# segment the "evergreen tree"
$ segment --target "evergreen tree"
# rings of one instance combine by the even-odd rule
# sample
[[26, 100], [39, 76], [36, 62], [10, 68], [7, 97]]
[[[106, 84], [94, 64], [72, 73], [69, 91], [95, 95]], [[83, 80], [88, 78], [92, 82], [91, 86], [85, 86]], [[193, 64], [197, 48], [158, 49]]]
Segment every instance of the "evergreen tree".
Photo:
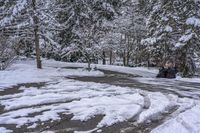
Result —
[[[154, 5], [151, 12], [150, 11], [150, 16], [147, 23], [148, 33], [148, 38], [141, 42], [146, 45], [146, 51], [157, 63], [172, 57], [177, 63], [177, 65], [180, 71], [183, 72], [184, 76], [193, 75], [194, 73], [194, 69], [195, 67], [193, 62], [192, 66], [188, 66], [192, 61], [192, 57], [191, 57], [194, 52], [195, 48], [199, 45], [199, 29], [196, 23], [198, 22], [199, 14], [199, 6], [200, 6], [198, 1], [190, 0], [185, 0], [181, 1], [177, 0], [167, 0], [163, 1], [154, 1], [152, 4]], [[195, 21], [194, 19], [195, 16]]]
[[[71, 39], [66, 42], [65, 43], [62, 52], [62, 57], [68, 56], [73, 54], [76, 53], [80, 53], [83, 57], [84, 55], [84, 60], [88, 63], [88, 67], [90, 67], [91, 62], [96, 61], [101, 53], [99, 52], [101, 48], [101, 38], [103, 38], [108, 30], [106, 26], [102, 22], [113, 20], [117, 13], [117, 7], [121, 6], [120, 5], [120, 1], [115, 1], [99, 0], [95, 1], [91, 0], [87, 0], [85, 1], [74, 1], [66, 2], [66, 3], [70, 4], [70, 7], [66, 13], [67, 15], [68, 13], [67, 18], [61, 18], [68, 20], [68, 24], [67, 22], [66, 25], [70, 25], [69, 32], [65, 31], [62, 31], [66, 34], [70, 33]], [[64, 11], [63, 14], [65, 14]]]
[[[55, 34], [55, 31], [66, 28], [64, 26], [58, 23], [54, 16], [55, 16], [55, 12], [59, 9], [59, 11], [61, 7], [57, 7], [55, 8], [55, 1], [51, 1], [45, 0], [41, 1], [37, 0], [17, 0], [13, 1], [11, 0], [8, 0], [1, 2], [1, 10], [4, 12], [1, 14], [0, 27], [1, 31], [0, 32], [4, 35], [8, 36], [12, 36], [16, 41], [19, 40], [17, 43], [19, 44], [19, 42], [23, 42], [31, 44], [36, 44], [29, 47], [35, 47], [35, 53], [37, 61], [37, 66], [38, 68], [42, 68], [40, 57], [41, 53], [40, 46], [43, 45], [42, 42], [48, 42], [53, 45], [57, 45], [57, 44], [54, 40], [53, 34]], [[54, 7], [55, 9], [56, 10], [52, 10]]]

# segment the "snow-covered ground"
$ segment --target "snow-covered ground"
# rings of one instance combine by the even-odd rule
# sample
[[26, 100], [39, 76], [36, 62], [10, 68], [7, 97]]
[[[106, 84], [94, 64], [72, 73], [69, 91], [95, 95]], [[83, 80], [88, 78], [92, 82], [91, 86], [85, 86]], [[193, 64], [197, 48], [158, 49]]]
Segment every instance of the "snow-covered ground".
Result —
[[[139, 67], [126, 67], [122, 66], [106, 65], [96, 64], [92, 64], [91, 67], [95, 68], [95, 67], [99, 69], [106, 70], [108, 70], [118, 72], [129, 74], [132, 74], [144, 77], [155, 77], [158, 72], [158, 69], [153, 68]], [[85, 63], [71, 63], [57, 62], [56, 64], [56, 61], [50, 60], [45, 60], [43, 61], [48, 67], [48, 65], [51, 66], [58, 67], [56, 66], [63, 67], [78, 67], [76, 68], [82, 67], [86, 67], [89, 65]], [[51, 63], [54, 62], [53, 64]]]
[[[98, 115], [104, 116], [97, 124], [95, 128], [90, 130], [89, 132], [96, 131], [102, 131], [100, 129], [123, 121], [131, 120], [138, 124], [142, 124], [148, 122], [163, 114], [167, 114], [170, 110], [170, 109], [178, 107], [165, 121], [165, 122], [151, 131], [153, 133], [158, 133], [162, 132], [167, 133], [175, 132], [180, 133], [200, 133], [200, 101], [196, 99], [184, 98], [185, 97], [179, 98], [178, 96], [170, 94], [164, 94], [160, 92], [149, 92], [135, 88], [121, 87], [107, 84], [103, 84], [88, 82], [81, 82], [65, 78], [68, 76], [103, 76], [104, 74], [99, 71], [93, 71], [89, 72], [81, 69], [66, 69], [63, 67], [82, 67], [87, 64], [75, 64], [44, 60], [44, 69], [40, 70], [35, 69], [35, 64], [33, 60], [18, 61], [5, 71], [0, 71], [0, 82], [1, 90], [4, 91], [4, 89], [9, 88], [14, 85], [25, 83], [46, 82], [45, 86], [40, 88], [34, 87], [28, 87], [22, 86], [18, 89], [22, 90], [15, 94], [8, 94], [0, 96], [0, 105], [5, 105], [4, 112], [0, 114], [0, 125], [6, 125], [15, 124], [17, 129], [25, 125], [29, 128], [35, 129], [38, 125], [38, 122], [54, 121], [62, 119], [61, 118], [60, 114], [68, 115], [73, 114], [72, 120], [87, 121]], [[152, 71], [146, 68], [125, 68], [118, 66], [108, 66], [96, 65], [97, 68], [140, 75], [146, 77], [136, 78], [142, 82], [146, 82], [155, 83], [153, 78], [149, 78], [156, 74], [157, 70]], [[4, 133], [14, 132], [1, 126], [0, 127], [0, 132]], [[179, 80], [187, 80], [185, 79], [176, 79]]]
[[99, 71], [91, 71], [89, 72], [85, 70], [81, 69], [76, 70], [74, 69], [65, 69], [59, 68], [60, 65], [64, 66], [64, 63], [60, 62], [52, 61], [45, 60], [44, 63], [45, 61], [43, 68], [45, 69], [37, 70], [36, 67], [35, 61], [31, 60], [27, 60], [25, 61], [18, 61], [5, 71], [0, 71], [0, 91], [5, 88], [19, 84], [26, 83], [44, 82], [51, 81], [57, 78], [57, 77], [78, 76], [101, 76], [105, 75], [101, 72]]

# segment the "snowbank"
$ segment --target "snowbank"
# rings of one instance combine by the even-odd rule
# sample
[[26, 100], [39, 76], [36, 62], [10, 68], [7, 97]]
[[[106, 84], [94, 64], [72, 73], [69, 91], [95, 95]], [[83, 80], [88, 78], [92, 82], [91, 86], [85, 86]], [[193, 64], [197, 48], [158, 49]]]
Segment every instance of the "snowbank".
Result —
[[170, 131], [172, 131], [178, 133], [199, 133], [200, 131], [200, 118], [199, 120], [200, 112], [200, 105], [197, 105], [186, 111], [180, 114], [176, 117], [166, 122], [152, 131], [151, 133], [170, 133]]

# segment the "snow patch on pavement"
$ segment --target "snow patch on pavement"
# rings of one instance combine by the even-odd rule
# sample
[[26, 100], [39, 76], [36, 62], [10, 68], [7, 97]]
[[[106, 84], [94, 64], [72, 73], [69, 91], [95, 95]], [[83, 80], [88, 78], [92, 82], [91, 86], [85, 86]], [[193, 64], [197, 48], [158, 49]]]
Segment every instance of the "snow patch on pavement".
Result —
[[[123, 122], [131, 119], [135, 119], [136, 116], [140, 115], [140, 122], [150, 120], [151, 116], [161, 112], [165, 111], [165, 109], [170, 103], [166, 96], [160, 93], [151, 93], [144, 91], [129, 89], [131, 88], [113, 86], [105, 84], [91, 83], [81, 82], [62, 78], [58, 80], [48, 84], [46, 86], [39, 88], [29, 87], [31, 88], [21, 87], [20, 90], [24, 91], [16, 94], [0, 96], [0, 104], [4, 106], [7, 112], [0, 115], [0, 124], [16, 124], [18, 128], [24, 125], [29, 125], [28, 128], [34, 128], [36, 123], [39, 121], [44, 122], [50, 120], [60, 120], [59, 113], [68, 114], [73, 114], [72, 120], [88, 121], [98, 115], [103, 116], [103, 119], [97, 124], [96, 128], [99, 129], [103, 127], [110, 126], [116, 123]], [[149, 109], [145, 110], [144, 109], [145, 104], [144, 99], [144, 94], [149, 97], [151, 105]], [[36, 114], [33, 116], [30, 114]]]
[[[24, 125], [34, 123], [38, 121], [60, 120], [59, 113], [72, 114], [75, 116], [71, 119], [74, 120], [86, 121], [98, 115], [104, 116], [101, 122], [96, 126], [98, 127], [109, 126], [119, 122], [125, 121], [133, 117], [141, 111], [144, 103], [144, 99], [139, 93], [128, 88], [124, 88], [102, 84], [91, 83], [87, 83], [70, 80], [64, 79], [65, 80], [56, 81], [60, 83], [48, 85], [39, 89], [37, 88], [28, 88], [26, 89], [23, 87], [20, 89], [25, 91], [17, 94], [11, 95], [0, 96], [0, 104], [3, 105], [8, 112], [4, 113], [0, 115], [0, 124], [16, 124], [18, 128]], [[38, 113], [38, 115], [31, 117], [29, 116], [34, 113]], [[36, 105], [40, 105], [42, 106], [30, 107]], [[13, 111], [11, 110], [16, 109]]]
[[3, 133], [12, 133], [14, 131], [10, 130], [9, 130], [3, 127], [0, 127], [0, 132]]
[[150, 132], [153, 133], [170, 133], [172, 131], [178, 133], [199, 133], [200, 131], [200, 118], [199, 120], [200, 112], [200, 105], [198, 105], [180, 114], [176, 117], [166, 122], [152, 131]]
[[169, 100], [166, 96], [161, 93], [150, 93], [146, 96], [150, 99], [150, 107], [146, 110], [142, 112], [139, 116], [138, 123], [142, 123], [146, 121], [144, 120], [148, 120], [149, 118], [158, 116], [158, 115], [166, 110], [171, 106], [173, 106], [172, 101]]
[[[178, 110], [174, 113], [175, 117], [199, 103], [191, 99], [179, 98], [173, 95], [165, 95], [161, 93], [157, 93], [122, 87], [119, 87], [105, 84], [91, 83], [81, 82], [62, 78], [56, 81], [51, 82], [45, 86], [38, 89], [33, 87], [28, 88], [24, 87], [19, 88], [24, 92], [11, 95], [0, 96], [0, 104], [5, 106], [7, 112], [0, 115], [0, 124], [16, 124], [18, 128], [24, 125], [28, 125], [28, 128], [33, 128], [38, 125], [34, 124], [40, 121], [43, 122], [50, 120], [57, 121], [55, 120], [60, 120], [60, 113], [65, 114], [73, 114], [72, 120], [88, 121], [98, 115], [103, 117], [101, 121], [97, 124], [95, 129], [91, 130], [92, 131], [100, 129], [103, 127], [111, 126], [116, 123], [123, 122], [132, 119], [133, 121], [138, 117], [137, 123], [141, 123], [151, 121], [152, 117], [157, 117], [161, 113], [165, 113], [168, 107], [171, 107], [175, 105], [180, 106]], [[197, 117], [198, 113], [197, 112], [195, 116], [189, 113], [182, 115], [187, 119], [193, 119], [193, 117]], [[180, 131], [184, 131], [184, 126], [177, 122], [176, 124], [180, 130]], [[149, 107], [145, 109], [145, 96], [149, 101]], [[195, 125], [197, 120], [194, 120], [191, 124], [192, 129], [196, 131]], [[169, 119], [169, 126], [174, 126], [174, 120]], [[187, 117], [185, 116], [190, 114], [191, 118]], [[36, 114], [33, 117], [32, 114]], [[155, 128], [155, 133], [157, 131]], [[40, 104], [40, 106], [36, 106]]]
[[70, 110], [75, 116], [71, 119], [73, 120], [77, 120], [86, 121], [90, 119], [96, 115], [105, 115], [101, 121], [97, 126], [99, 128], [103, 127], [104, 126], [110, 126], [116, 123], [121, 122], [128, 120], [136, 115], [140, 112], [142, 111], [143, 101], [143, 97], [137, 93], [135, 94], [127, 94], [108, 97], [109, 96], [104, 96], [100, 97], [84, 99], [79, 101], [71, 102], [70, 109]]

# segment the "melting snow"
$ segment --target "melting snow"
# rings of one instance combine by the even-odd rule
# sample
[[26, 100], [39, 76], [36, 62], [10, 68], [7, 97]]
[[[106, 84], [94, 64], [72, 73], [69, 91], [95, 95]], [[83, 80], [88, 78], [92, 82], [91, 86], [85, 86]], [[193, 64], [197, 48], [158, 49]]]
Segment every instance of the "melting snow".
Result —
[[0, 132], [3, 133], [11, 133], [14, 132], [3, 127], [0, 127]]
[[198, 105], [180, 114], [176, 117], [166, 122], [152, 131], [151, 133], [169, 133], [171, 131], [178, 133], [199, 133], [200, 131], [200, 118], [199, 120], [200, 112], [200, 105]]
[[[141, 123], [150, 121], [161, 114], [165, 113], [170, 107], [179, 106], [178, 110], [173, 113], [171, 118], [152, 131], [152, 133], [157, 133], [159, 132], [168, 133], [172, 131], [177, 132], [189, 133], [190, 132], [200, 132], [200, 118], [199, 120], [200, 112], [200, 102], [195, 100], [186, 98], [180, 98], [177, 96], [170, 94], [164, 94], [156, 92], [150, 92], [137, 89], [123, 87], [119, 87], [106, 84], [90, 83], [77, 81], [63, 78], [70, 75], [82, 75], [103, 76], [103, 73], [96, 71], [87, 72], [80, 69], [76, 70], [72, 69], [56, 68], [60, 65], [64, 67], [72, 65], [72, 64], [52, 61], [44, 61], [44, 69], [40, 70], [34, 69], [35, 66], [33, 61], [23, 61], [15, 64], [10, 68], [5, 71], [0, 72], [0, 82], [3, 87], [9, 87], [20, 83], [33, 82], [40, 82], [49, 81], [46, 85], [40, 88], [30, 87], [20, 87], [21, 92], [15, 94], [0, 96], [0, 104], [5, 106], [5, 113], [0, 114], [0, 124], [16, 124], [17, 128], [27, 124], [28, 128], [33, 128], [37, 127], [37, 122], [44, 122], [50, 120], [60, 120], [61, 118], [59, 114], [73, 114], [72, 120], [88, 121], [98, 115], [103, 117], [101, 121], [96, 126], [96, 128], [87, 132], [97, 131], [104, 127], [110, 126], [116, 123], [131, 120]], [[155, 74], [155, 72], [151, 72], [151, 70], [144, 68], [126, 68], [111, 66], [110, 67], [98, 65], [101, 69], [114, 69], [114, 71], [135, 73], [143, 75], [141, 73]], [[162, 84], [166, 82], [155, 82], [155, 79], [149, 78], [137, 78], [141, 81], [156, 84]], [[2, 127], [0, 130], [3, 133], [12, 132]], [[73, 64], [78, 67], [84, 64]]]

